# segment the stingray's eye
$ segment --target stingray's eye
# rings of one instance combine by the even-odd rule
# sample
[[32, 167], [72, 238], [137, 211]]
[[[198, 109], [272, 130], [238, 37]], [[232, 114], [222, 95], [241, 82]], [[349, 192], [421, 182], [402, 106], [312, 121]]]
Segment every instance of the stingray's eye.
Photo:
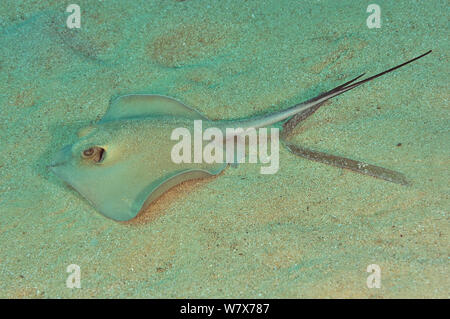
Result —
[[82, 157], [93, 161], [96, 163], [101, 162], [103, 159], [105, 150], [103, 148], [96, 146], [95, 146], [84, 150], [82, 153]]
[[83, 151], [83, 157], [87, 158], [91, 157], [94, 153], [95, 152], [94, 148], [90, 147], [92, 148], [87, 149]]

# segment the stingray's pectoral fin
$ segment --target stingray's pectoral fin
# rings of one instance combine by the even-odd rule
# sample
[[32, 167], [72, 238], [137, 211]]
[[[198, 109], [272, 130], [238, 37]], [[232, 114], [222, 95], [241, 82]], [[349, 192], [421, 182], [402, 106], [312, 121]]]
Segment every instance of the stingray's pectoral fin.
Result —
[[285, 142], [285, 146], [295, 155], [311, 160], [334, 166], [340, 168], [347, 169], [366, 175], [378, 178], [395, 183], [403, 185], [409, 184], [406, 178], [403, 174], [385, 168], [350, 159], [320, 152], [311, 150], [289, 143]]
[[[208, 169], [196, 169], [181, 171], [171, 176], [165, 176], [150, 183], [142, 181], [137, 178], [133, 181], [129, 181], [126, 187], [122, 186], [117, 188], [121, 191], [121, 196], [116, 192], [112, 192], [104, 193], [101, 201], [98, 200], [99, 190], [97, 190], [97, 197], [89, 199], [99, 211], [104, 215], [118, 221], [127, 221], [136, 217], [140, 212], [144, 211], [147, 207], [164, 193], [173, 187], [185, 181], [195, 179], [199, 179], [215, 175], [221, 172], [225, 166], [225, 164]], [[109, 187], [103, 187], [107, 189]]]
[[149, 117], [162, 116], [179, 117], [196, 120], [194, 119], [208, 120], [205, 116], [193, 109], [172, 98], [164, 96], [151, 94], [132, 94], [122, 96], [111, 101], [108, 110], [99, 122], [100, 123], [108, 122], [118, 120], [132, 119]]
[[156, 187], [150, 191], [144, 188], [140, 195], [141, 201], [139, 202], [137, 211], [133, 218], [140, 212], [144, 211], [150, 204], [167, 191], [173, 187], [182, 183], [189, 180], [197, 179], [201, 179], [207, 177], [213, 176], [218, 174], [224, 169], [226, 165], [224, 164], [219, 167], [211, 170], [194, 170], [183, 172], [165, 180], [160, 184]]

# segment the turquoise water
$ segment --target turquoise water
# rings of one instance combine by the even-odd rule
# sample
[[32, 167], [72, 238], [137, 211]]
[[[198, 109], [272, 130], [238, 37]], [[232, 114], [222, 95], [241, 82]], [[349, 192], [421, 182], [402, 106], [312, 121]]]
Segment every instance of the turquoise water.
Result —
[[[386, 298], [401, 297], [448, 297], [449, 132], [448, 91], [448, 1], [376, 1], [381, 9], [381, 28], [369, 29], [366, 24], [368, 1], [165, 1], [76, 1], [81, 9], [81, 29], [66, 28], [66, 5], [56, 1], [3, 1], [0, 5], [0, 255], [0, 297], [16, 298], [95, 297], [271, 297], [275, 298], [330, 297]], [[330, 89], [363, 72], [372, 75], [430, 50], [434, 53], [413, 64], [330, 101], [298, 128], [290, 141], [312, 149], [374, 164], [403, 173], [412, 183], [406, 187], [304, 159], [280, 148], [280, 170], [274, 175], [259, 175], [259, 165], [242, 165], [228, 169], [218, 177], [186, 183], [171, 190], [134, 221], [121, 224], [105, 218], [46, 168], [60, 147], [75, 142], [78, 130], [101, 119], [112, 97], [133, 93], [153, 93], [171, 96], [195, 108], [212, 119], [233, 119], [280, 110]], [[378, 264], [383, 272], [381, 289], [367, 289], [367, 265]], [[81, 289], [66, 288], [67, 265], [78, 264], [81, 270]]]

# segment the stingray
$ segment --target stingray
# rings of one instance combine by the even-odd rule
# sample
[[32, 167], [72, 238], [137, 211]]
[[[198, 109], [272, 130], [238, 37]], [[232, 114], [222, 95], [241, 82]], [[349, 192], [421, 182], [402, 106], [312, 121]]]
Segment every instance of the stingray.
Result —
[[373, 76], [360, 80], [363, 74], [333, 89], [304, 102], [272, 114], [245, 119], [212, 121], [199, 112], [170, 97], [159, 95], [138, 94], [134, 95], [125, 95], [112, 100], [106, 113], [100, 121], [77, 132], [79, 139], [73, 144], [65, 147], [57, 153], [49, 167], [55, 174], [77, 191], [95, 207], [101, 214], [118, 221], [126, 221], [133, 218], [167, 190], [185, 181], [219, 174], [229, 164], [216, 162], [208, 163], [175, 163], [171, 159], [171, 133], [177, 127], [191, 127], [194, 120], [202, 120], [204, 130], [209, 127], [228, 128], [260, 128], [269, 126], [286, 120], [281, 137], [284, 144], [292, 153], [303, 157], [401, 184], [407, 184], [406, 178], [400, 173], [369, 164], [306, 149], [288, 142], [287, 138], [295, 126], [313, 113], [328, 100], [365, 83], [408, 64], [430, 53], [431, 50], [420, 56]]

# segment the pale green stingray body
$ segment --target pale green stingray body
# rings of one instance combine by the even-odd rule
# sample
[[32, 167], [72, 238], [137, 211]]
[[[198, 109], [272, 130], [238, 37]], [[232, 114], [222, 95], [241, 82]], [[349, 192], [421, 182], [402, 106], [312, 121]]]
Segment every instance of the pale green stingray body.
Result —
[[[276, 113], [265, 116], [240, 120], [211, 121], [195, 110], [171, 98], [157, 95], [125, 95], [113, 101], [105, 115], [98, 123], [79, 132], [80, 139], [75, 143], [64, 148], [57, 154], [51, 166], [52, 171], [74, 188], [97, 208], [102, 214], [113, 219], [122, 221], [134, 218], [141, 210], [168, 189], [186, 180], [218, 174], [226, 167], [226, 163], [176, 163], [172, 160], [171, 151], [176, 142], [171, 139], [172, 132], [177, 128], [189, 128], [192, 132], [194, 120], [202, 120], [202, 130], [215, 126], [224, 132], [226, 128], [261, 128], [284, 120], [296, 114], [306, 114], [316, 109], [327, 100], [412, 62], [430, 53], [430, 51], [424, 54], [388, 70], [363, 80], [355, 82], [360, 76], [312, 99]], [[360, 169], [355, 170], [364, 174], [378, 176]]]

